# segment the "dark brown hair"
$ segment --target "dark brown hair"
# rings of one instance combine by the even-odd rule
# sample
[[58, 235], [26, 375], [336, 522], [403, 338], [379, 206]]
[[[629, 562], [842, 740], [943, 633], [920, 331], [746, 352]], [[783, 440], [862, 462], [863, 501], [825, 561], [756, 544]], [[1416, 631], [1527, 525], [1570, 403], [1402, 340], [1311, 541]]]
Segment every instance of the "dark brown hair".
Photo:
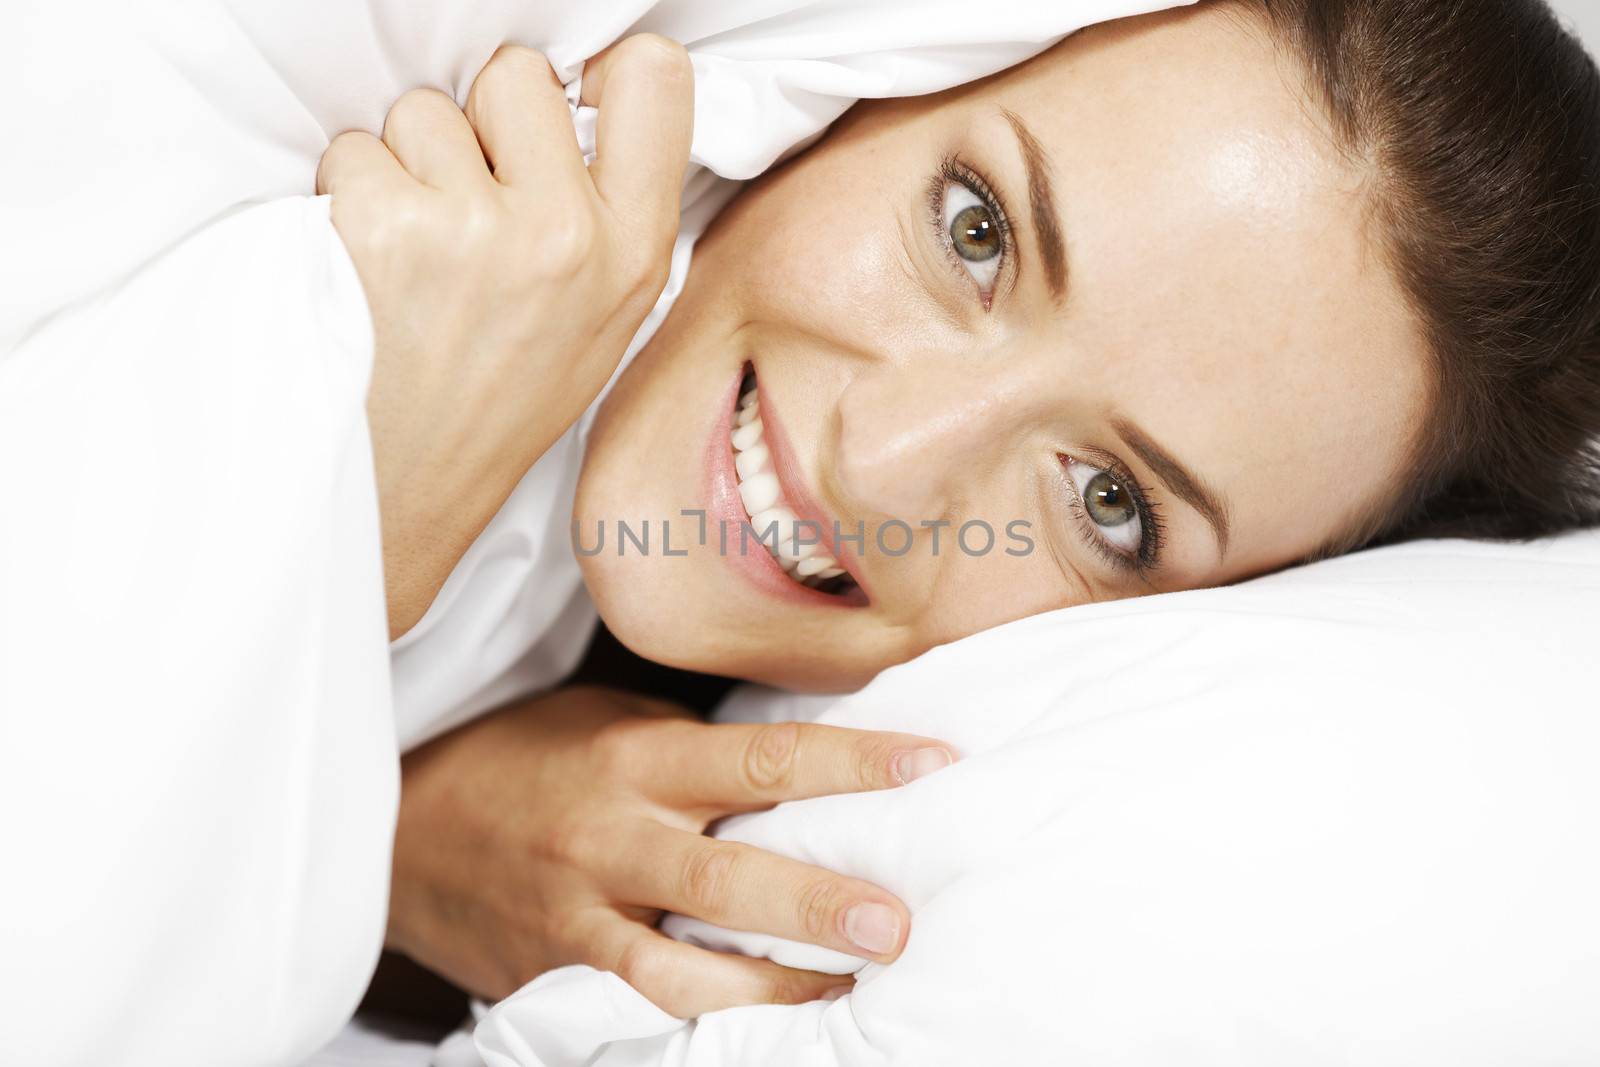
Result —
[[1522, 539], [1600, 523], [1600, 70], [1543, 0], [1227, 0], [1258, 16], [1307, 73], [1308, 88], [1328, 115], [1339, 151], [1369, 174], [1370, 222], [1429, 343], [1433, 358], [1431, 414], [1419, 428], [1406, 478], [1325, 555], [1370, 543], [1440, 536]]

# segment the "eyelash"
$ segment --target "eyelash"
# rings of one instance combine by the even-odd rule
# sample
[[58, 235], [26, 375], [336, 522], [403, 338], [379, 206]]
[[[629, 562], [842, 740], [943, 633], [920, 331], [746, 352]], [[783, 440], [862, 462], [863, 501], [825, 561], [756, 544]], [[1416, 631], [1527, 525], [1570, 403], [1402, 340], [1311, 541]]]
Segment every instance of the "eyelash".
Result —
[[[960, 184], [981, 200], [995, 220], [1001, 238], [1000, 273], [1010, 273], [1015, 257], [1015, 247], [1010, 220], [1002, 200], [982, 174], [952, 154], [943, 157], [929, 182], [927, 204], [930, 221], [954, 269], [970, 283], [972, 279], [952, 243], [944, 218], [944, 197], [950, 184]], [[988, 312], [996, 292], [984, 295], [984, 309]]]
[[[1140, 524], [1140, 544], [1137, 552], [1131, 555], [1114, 548], [1100, 535], [1072, 478], [1065, 474], [1065, 460], [1070, 457], [1063, 456], [1063, 478], [1067, 485], [1071, 507], [1093, 549], [1107, 562], [1116, 568], [1142, 576], [1158, 568], [1165, 543], [1166, 531], [1160, 508], [1130, 472], [1119, 463], [1105, 459], [1094, 459], [1094, 463], [1105, 463], [1100, 469], [1110, 474], [1130, 491]], [[1089, 462], [1077, 456], [1080, 462]]]

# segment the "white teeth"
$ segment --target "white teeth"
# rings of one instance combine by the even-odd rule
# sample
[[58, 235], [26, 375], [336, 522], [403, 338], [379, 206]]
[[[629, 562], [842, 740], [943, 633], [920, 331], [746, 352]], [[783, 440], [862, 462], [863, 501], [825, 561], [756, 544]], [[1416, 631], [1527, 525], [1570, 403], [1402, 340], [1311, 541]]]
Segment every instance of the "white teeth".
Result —
[[804, 577], [812, 577], [831, 569], [841, 573], [843, 572], [836, 567], [836, 561], [831, 557], [824, 555], [815, 555], [798, 561], [797, 573]]
[[749, 479], [767, 471], [770, 455], [769, 449], [763, 442], [737, 454], [735, 458], [735, 465], [740, 480]]
[[816, 536], [816, 530], [806, 526], [796, 527], [784, 527], [783, 535], [777, 545], [778, 554], [783, 561], [802, 561], [819, 552], [819, 545], [808, 540], [805, 544], [798, 543], [797, 536], [803, 532], [807, 538]]
[[734, 449], [741, 452], [761, 442], [763, 434], [762, 422], [758, 418], [732, 431], [731, 442]]
[[778, 504], [781, 498], [781, 489], [776, 475], [764, 472], [739, 482], [739, 492], [748, 515], [762, 512]]
[[[791, 510], [782, 506], [773, 506], [752, 515], [751, 525], [758, 536], [766, 538], [768, 544], [773, 543], [774, 536], [780, 544], [792, 530], [797, 517]], [[775, 526], [777, 531], [772, 536], [768, 536], [769, 530]]]
[[817, 543], [796, 544], [799, 537], [815, 538], [819, 532], [810, 525], [799, 526], [797, 516], [783, 498], [783, 488], [774, 467], [769, 447], [763, 442], [764, 428], [759, 411], [758, 388], [753, 388], [741, 395], [730, 436], [740, 496], [755, 535], [776, 561], [795, 581], [811, 588], [846, 573]]

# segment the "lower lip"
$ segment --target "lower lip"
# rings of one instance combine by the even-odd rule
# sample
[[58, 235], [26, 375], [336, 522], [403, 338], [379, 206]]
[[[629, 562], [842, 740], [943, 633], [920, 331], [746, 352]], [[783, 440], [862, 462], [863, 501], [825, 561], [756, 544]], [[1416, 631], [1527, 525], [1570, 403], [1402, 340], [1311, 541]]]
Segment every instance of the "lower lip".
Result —
[[790, 577], [776, 560], [758, 541], [746, 533], [742, 544], [740, 535], [747, 518], [739, 492], [730, 439], [735, 406], [743, 376], [743, 365], [723, 397], [720, 416], [713, 430], [707, 449], [707, 544], [751, 583], [767, 593], [797, 603], [833, 608], [855, 607], [849, 599], [825, 593], [803, 586]]

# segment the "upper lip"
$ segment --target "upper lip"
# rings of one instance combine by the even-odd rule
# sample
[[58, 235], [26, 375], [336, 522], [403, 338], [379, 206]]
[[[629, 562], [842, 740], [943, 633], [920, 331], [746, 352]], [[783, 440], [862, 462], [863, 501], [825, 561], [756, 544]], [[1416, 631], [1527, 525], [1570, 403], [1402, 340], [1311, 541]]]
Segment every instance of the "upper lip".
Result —
[[795, 457], [791, 444], [776, 415], [768, 386], [762, 382], [758, 369], [757, 379], [760, 390], [760, 416], [764, 429], [763, 437], [769, 449], [785, 501], [800, 521], [814, 523], [821, 532], [821, 549], [834, 558], [870, 599], [870, 590], [862, 577], [860, 559], [853, 551], [847, 551], [839, 542], [838, 534], [844, 532], [833, 517], [818, 502]]

